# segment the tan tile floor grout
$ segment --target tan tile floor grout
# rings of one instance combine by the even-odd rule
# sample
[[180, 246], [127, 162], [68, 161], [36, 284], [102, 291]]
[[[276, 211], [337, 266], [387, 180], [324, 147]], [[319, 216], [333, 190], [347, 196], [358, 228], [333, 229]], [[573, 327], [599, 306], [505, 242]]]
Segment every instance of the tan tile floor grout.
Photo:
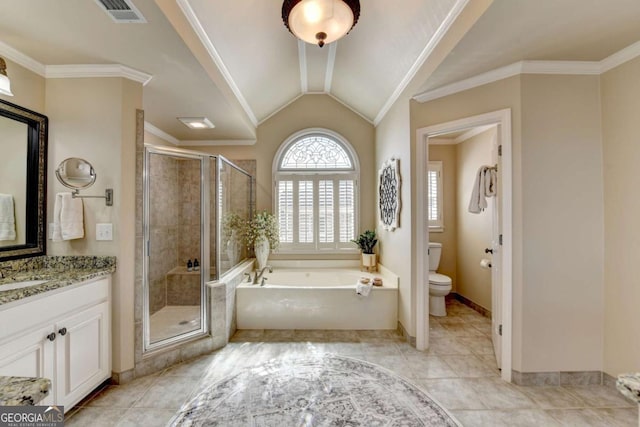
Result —
[[638, 426], [638, 408], [612, 388], [603, 386], [564, 386], [526, 387], [505, 383], [500, 379], [490, 338], [490, 320], [456, 301], [448, 302], [448, 317], [430, 319], [430, 348], [423, 353], [408, 345], [395, 331], [318, 331], [296, 330], [240, 330], [226, 347], [215, 352], [169, 368], [158, 374], [137, 379], [128, 384], [106, 386], [86, 399], [68, 413], [66, 426], [165, 426], [185, 400], [208, 385], [246, 367], [257, 365], [273, 358], [300, 358], [314, 354], [329, 352], [361, 359], [385, 367], [421, 387], [448, 410], [465, 426]]

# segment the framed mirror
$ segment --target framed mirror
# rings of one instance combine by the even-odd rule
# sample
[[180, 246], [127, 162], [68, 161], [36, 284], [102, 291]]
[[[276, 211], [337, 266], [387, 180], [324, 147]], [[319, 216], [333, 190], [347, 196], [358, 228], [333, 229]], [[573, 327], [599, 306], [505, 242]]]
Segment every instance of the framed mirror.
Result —
[[47, 152], [48, 120], [46, 116], [0, 99], [0, 149], [2, 153], [0, 157], [0, 261], [44, 255], [46, 248], [46, 160]]
[[84, 189], [93, 185], [96, 180], [96, 174], [92, 165], [86, 160], [79, 158], [67, 158], [61, 162], [55, 172], [58, 180], [66, 187], [72, 189]]

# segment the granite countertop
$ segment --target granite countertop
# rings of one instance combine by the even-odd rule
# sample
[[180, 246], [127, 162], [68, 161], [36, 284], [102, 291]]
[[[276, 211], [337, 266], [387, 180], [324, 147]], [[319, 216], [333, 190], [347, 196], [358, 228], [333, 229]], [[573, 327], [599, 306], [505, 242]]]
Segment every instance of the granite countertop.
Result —
[[634, 374], [623, 374], [619, 376], [616, 382], [616, 387], [624, 396], [637, 403], [640, 404], [640, 373], [636, 373]]
[[[8, 303], [91, 279], [114, 273], [116, 269], [116, 257], [70, 256], [43, 256], [26, 260], [10, 261], [0, 263], [0, 271], [3, 276], [0, 280], [0, 306]], [[30, 281], [32, 280], [48, 280], [44, 283], [20, 289], [3, 291], [1, 286], [17, 282]]]
[[0, 377], [0, 406], [14, 406], [35, 405], [48, 395], [51, 387], [51, 380], [43, 378], [13, 377]]

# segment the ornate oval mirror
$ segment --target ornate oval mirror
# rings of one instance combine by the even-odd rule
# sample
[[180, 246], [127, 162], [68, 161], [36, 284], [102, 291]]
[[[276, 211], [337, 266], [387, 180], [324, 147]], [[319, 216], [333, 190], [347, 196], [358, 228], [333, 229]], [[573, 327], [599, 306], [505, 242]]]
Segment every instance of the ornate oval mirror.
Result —
[[92, 165], [86, 160], [79, 158], [68, 158], [63, 160], [55, 171], [57, 179], [66, 187], [72, 189], [84, 189], [93, 185], [96, 180], [96, 174]]

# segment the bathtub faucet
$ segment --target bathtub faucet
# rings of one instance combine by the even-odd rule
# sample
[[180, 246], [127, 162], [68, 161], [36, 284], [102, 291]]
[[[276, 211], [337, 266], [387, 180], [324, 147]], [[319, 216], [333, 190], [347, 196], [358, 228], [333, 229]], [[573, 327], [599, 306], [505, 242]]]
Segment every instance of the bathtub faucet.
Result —
[[253, 284], [255, 285], [258, 284], [263, 275], [266, 269], [267, 270], [271, 273], [273, 272], [273, 270], [271, 264], [266, 266], [259, 272], [257, 270], [252, 283]]

